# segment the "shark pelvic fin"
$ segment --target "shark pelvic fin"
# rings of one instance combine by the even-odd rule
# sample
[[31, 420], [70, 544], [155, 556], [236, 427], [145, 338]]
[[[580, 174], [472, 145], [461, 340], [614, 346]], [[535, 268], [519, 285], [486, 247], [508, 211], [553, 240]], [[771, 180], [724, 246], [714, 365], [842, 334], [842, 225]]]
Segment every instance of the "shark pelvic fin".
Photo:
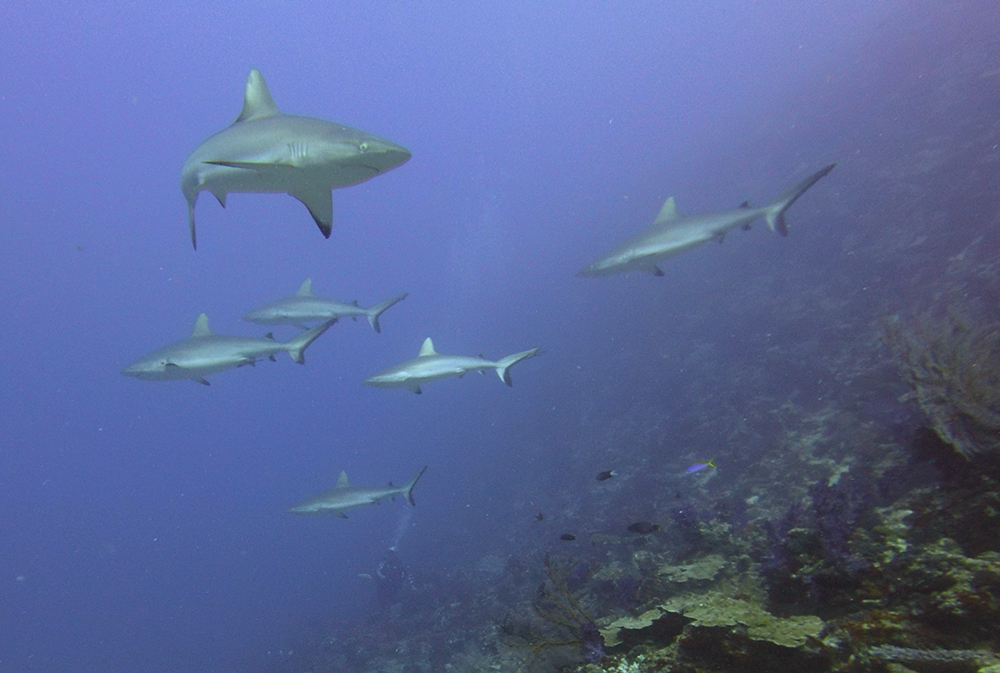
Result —
[[655, 276], [660, 277], [664, 276], [664, 272], [657, 266], [654, 265], [651, 271], [652, 275]]
[[208, 318], [207, 314], [203, 313], [196, 318], [191, 337], [200, 337], [211, 336], [213, 333], [209, 326]]
[[662, 207], [656, 219], [656, 222], [660, 222], [680, 217], [676, 207], [674, 197], [669, 197]]
[[417, 357], [424, 357], [434, 355], [438, 354], [437, 353], [434, 348], [434, 346], [431, 338], [429, 337], [424, 341], [420, 350]]
[[332, 193], [330, 187], [322, 187], [314, 190], [292, 192], [288, 193], [306, 206], [325, 238], [329, 238], [332, 230]]
[[300, 286], [296, 293], [296, 297], [309, 297], [314, 296], [311, 289], [311, 278], [307, 278]]
[[250, 73], [246, 84], [243, 108], [235, 123], [282, 114], [274, 102], [263, 77], [258, 70], [254, 69]]

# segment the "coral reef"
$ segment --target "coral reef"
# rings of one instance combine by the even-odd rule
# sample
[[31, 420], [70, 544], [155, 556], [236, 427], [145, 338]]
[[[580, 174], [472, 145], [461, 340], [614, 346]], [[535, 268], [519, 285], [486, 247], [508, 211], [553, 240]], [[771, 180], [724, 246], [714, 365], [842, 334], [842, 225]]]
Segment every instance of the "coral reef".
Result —
[[[790, 402], [760, 423], [770, 422], [776, 439], [754, 468], [736, 478], [721, 469], [711, 482], [689, 480], [659, 491], [653, 508], [620, 516], [629, 503], [614, 500], [634, 486], [624, 475], [587, 513], [590, 534], [557, 562], [541, 549], [528, 553], [523, 538], [509, 542], [522, 556], [492, 550], [477, 562], [441, 577], [416, 576], [390, 609], [391, 621], [372, 620], [352, 632], [326, 639], [314, 665], [280, 673], [385, 672], [558, 671], [584, 673], [620, 673], [792, 670], [808, 673], [907, 671], [998, 671], [992, 653], [1000, 651], [1000, 466], [984, 455], [966, 461], [933, 432], [918, 433], [910, 446], [900, 445], [850, 412], [829, 405], [812, 412]], [[649, 517], [663, 529], [640, 537], [621, 535], [628, 521]]]
[[886, 319], [883, 340], [892, 350], [902, 369], [905, 378], [913, 390], [912, 395], [939, 437], [967, 459], [979, 453], [1000, 448], [1000, 325], [993, 323], [977, 324], [962, 310], [950, 306], [938, 316], [930, 310], [906, 321], [896, 315]]

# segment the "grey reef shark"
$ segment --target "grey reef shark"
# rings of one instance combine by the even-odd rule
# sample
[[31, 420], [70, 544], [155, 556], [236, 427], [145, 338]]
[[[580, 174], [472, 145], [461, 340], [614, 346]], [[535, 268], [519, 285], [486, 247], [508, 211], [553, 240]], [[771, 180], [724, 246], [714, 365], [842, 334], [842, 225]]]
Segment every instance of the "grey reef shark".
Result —
[[374, 504], [385, 498], [393, 498], [397, 495], [403, 495], [412, 507], [416, 505], [411, 492], [426, 469], [426, 465], [411, 480], [401, 487], [395, 487], [391, 483], [386, 487], [358, 487], [350, 483], [346, 472], [341, 472], [335, 487], [308, 499], [288, 509], [289, 513], [304, 515], [319, 515], [332, 514], [346, 519], [345, 511], [365, 505]]
[[747, 201], [736, 209], [703, 215], [685, 216], [678, 213], [673, 196], [668, 198], [651, 226], [616, 246], [599, 259], [582, 269], [577, 275], [581, 277], [606, 276], [633, 271], [645, 272], [661, 277], [663, 273], [658, 263], [712, 240], [722, 241], [728, 232], [737, 227], [748, 230], [754, 220], [763, 217], [769, 228], [783, 236], [789, 234], [784, 212], [806, 191], [835, 167], [835, 162], [819, 170], [787, 190], [764, 207], [751, 207]]
[[284, 114], [278, 109], [260, 72], [254, 68], [248, 77], [242, 111], [234, 123], [206, 139], [189, 155], [181, 171], [181, 187], [188, 204], [189, 227], [193, 246], [197, 248], [194, 209], [199, 193], [204, 190], [210, 191], [224, 208], [229, 192], [287, 193], [305, 205], [324, 236], [329, 238], [332, 227], [332, 189], [361, 183], [401, 165], [411, 158], [411, 153], [404, 147], [369, 133], [333, 122], [309, 117]]
[[255, 364], [259, 359], [267, 358], [274, 362], [277, 353], [287, 352], [296, 363], [304, 364], [304, 351], [336, 321], [329, 320], [285, 342], [278, 342], [269, 334], [264, 337], [244, 337], [215, 334], [210, 328], [207, 315], [203, 313], [196, 320], [191, 336], [168, 345], [149, 354], [124, 368], [122, 374], [140, 379], [153, 381], [190, 379], [206, 385], [210, 385], [205, 377], [228, 369]]
[[301, 285], [295, 295], [274, 301], [244, 315], [243, 320], [263, 325], [291, 325], [306, 329], [305, 323], [350, 317], [355, 320], [359, 316], [365, 316], [375, 332], [381, 333], [379, 318], [384, 311], [407, 297], [408, 293], [401, 294], [366, 309], [359, 306], [357, 301], [349, 303], [318, 297], [312, 293], [311, 279], [306, 279]]
[[431, 338], [426, 338], [417, 357], [388, 368], [364, 381], [366, 385], [382, 388], [406, 388], [418, 394], [422, 393], [421, 386], [429, 382], [452, 376], [463, 377], [468, 371], [478, 371], [481, 375], [485, 369], [494, 369], [502, 381], [512, 387], [509, 370], [514, 364], [538, 354], [540, 349], [536, 348], [511, 355], [496, 361], [487, 360], [481, 357], [445, 355], [436, 352]]

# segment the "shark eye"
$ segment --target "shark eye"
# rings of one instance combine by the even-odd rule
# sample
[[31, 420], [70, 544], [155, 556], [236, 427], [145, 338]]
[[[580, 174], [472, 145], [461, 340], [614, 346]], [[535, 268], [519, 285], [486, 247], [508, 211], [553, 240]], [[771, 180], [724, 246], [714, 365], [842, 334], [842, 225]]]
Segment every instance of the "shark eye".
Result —
[[368, 148], [368, 144], [367, 141], [362, 141], [359, 145], [359, 149], [362, 153], [366, 152]]

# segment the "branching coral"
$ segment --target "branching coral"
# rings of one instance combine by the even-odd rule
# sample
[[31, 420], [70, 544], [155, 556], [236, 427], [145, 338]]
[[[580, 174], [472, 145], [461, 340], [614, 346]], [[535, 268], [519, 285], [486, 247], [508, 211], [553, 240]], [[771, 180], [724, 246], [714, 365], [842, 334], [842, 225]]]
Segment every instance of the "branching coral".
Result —
[[907, 322], [895, 315], [887, 319], [882, 340], [893, 350], [907, 381], [913, 387], [913, 395], [937, 435], [965, 458], [971, 458], [974, 454], [1000, 449], [1000, 325], [995, 323], [977, 324], [957, 310], [950, 309], [938, 318], [928, 311]]
[[539, 586], [532, 602], [532, 610], [549, 627], [546, 633], [526, 624], [516, 624], [509, 620], [500, 625], [507, 637], [520, 641], [531, 650], [526, 663], [545, 649], [577, 646], [581, 655], [587, 662], [597, 664], [605, 658], [605, 642], [593, 619], [586, 612], [568, 587], [564, 570], [558, 568], [546, 554], [544, 561], [548, 579]]

